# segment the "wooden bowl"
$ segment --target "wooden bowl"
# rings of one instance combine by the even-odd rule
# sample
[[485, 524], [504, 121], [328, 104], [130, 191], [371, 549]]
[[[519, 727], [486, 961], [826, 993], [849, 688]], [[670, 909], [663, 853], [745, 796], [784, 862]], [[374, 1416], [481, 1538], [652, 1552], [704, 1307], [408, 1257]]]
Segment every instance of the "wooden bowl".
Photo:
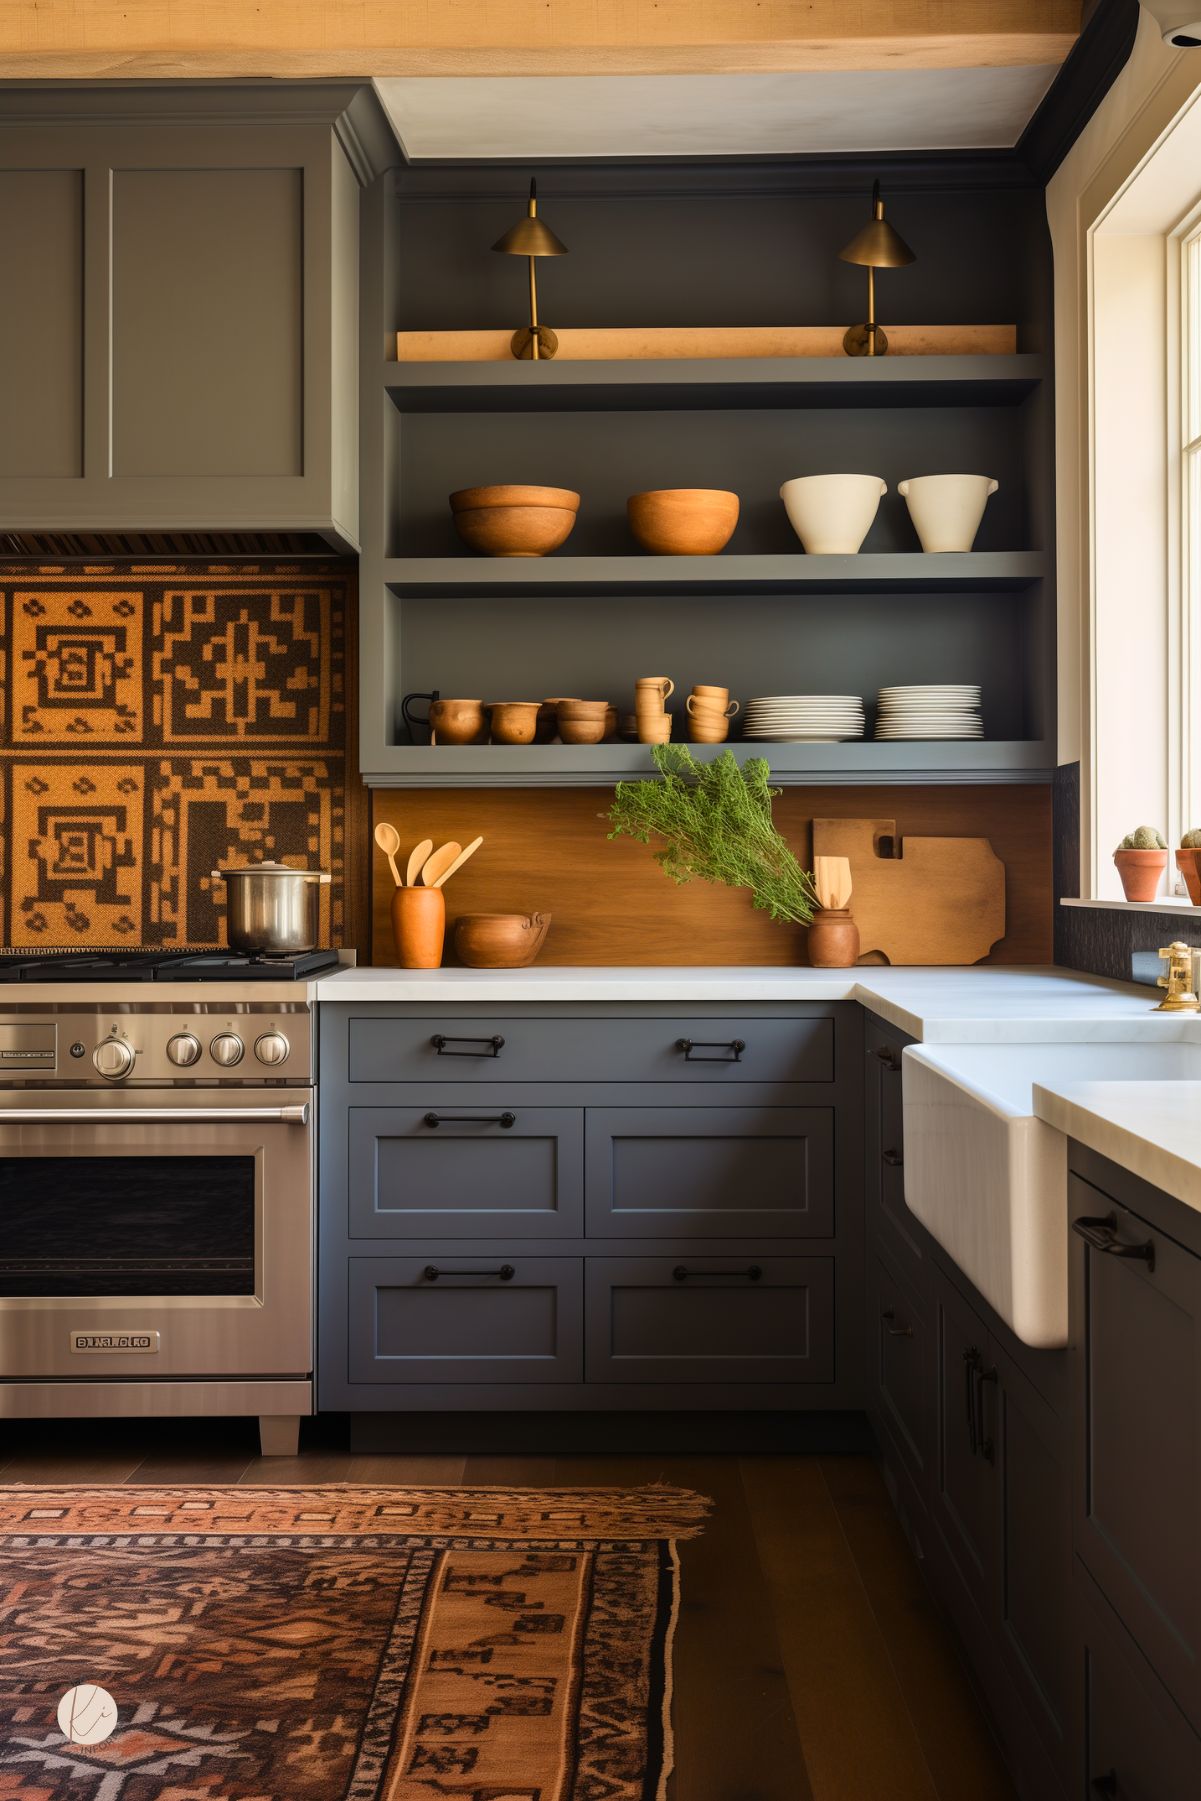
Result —
[[487, 702], [491, 724], [491, 737], [494, 743], [506, 745], [525, 745], [534, 741], [540, 704], [534, 701]]
[[450, 504], [459, 535], [470, 548], [482, 554], [505, 557], [532, 557], [546, 555], [560, 547], [572, 531], [580, 501], [579, 494], [571, 490], [513, 485], [497, 485], [460, 490], [450, 495]]
[[610, 703], [605, 700], [562, 699], [557, 704], [557, 718], [603, 719], [609, 709]]
[[452, 934], [456, 953], [465, 966], [476, 968], [520, 968], [532, 963], [542, 947], [552, 916], [543, 912], [528, 916], [519, 914], [476, 914], [460, 916], [455, 922]]
[[558, 733], [562, 742], [566, 744], [578, 745], [599, 743], [604, 739], [606, 727], [605, 715], [603, 711], [596, 717], [564, 716], [561, 712], [558, 719]]
[[739, 518], [739, 499], [736, 493], [722, 490], [683, 489], [651, 491], [631, 496], [627, 502], [627, 515], [631, 532], [643, 549], [654, 554], [675, 555], [712, 555], [721, 551], [730, 539]]

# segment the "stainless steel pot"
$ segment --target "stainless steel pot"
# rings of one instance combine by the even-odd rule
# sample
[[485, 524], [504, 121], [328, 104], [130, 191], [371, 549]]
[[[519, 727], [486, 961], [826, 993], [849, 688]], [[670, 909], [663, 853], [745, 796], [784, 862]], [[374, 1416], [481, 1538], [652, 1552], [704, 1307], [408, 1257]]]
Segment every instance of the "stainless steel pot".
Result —
[[211, 877], [227, 884], [227, 937], [231, 950], [281, 956], [301, 953], [315, 948], [317, 942], [318, 886], [332, 882], [328, 872], [297, 870], [273, 861], [255, 865], [214, 870]]

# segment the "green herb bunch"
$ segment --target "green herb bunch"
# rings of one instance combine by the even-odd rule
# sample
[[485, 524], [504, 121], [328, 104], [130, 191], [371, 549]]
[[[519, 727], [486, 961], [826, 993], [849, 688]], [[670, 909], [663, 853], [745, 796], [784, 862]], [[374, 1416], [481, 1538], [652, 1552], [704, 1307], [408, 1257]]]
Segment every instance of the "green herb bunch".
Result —
[[654, 837], [665, 839], [665, 847], [654, 854], [666, 873], [679, 884], [695, 879], [751, 890], [754, 907], [768, 911], [775, 920], [809, 925], [818, 902], [811, 875], [804, 871], [773, 823], [771, 802], [779, 790], [769, 788], [770, 765], [763, 758], [751, 758], [741, 768], [729, 747], [710, 762], [699, 763], [684, 744], [655, 745], [651, 752], [663, 779], [618, 783], [610, 814], [610, 840], [624, 835], [646, 844]]

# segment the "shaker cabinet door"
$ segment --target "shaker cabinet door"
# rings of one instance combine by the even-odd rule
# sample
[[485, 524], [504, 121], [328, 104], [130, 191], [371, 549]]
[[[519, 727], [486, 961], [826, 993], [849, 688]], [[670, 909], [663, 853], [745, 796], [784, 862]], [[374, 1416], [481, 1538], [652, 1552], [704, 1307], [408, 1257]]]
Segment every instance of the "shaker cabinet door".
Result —
[[987, 1330], [954, 1285], [939, 1270], [933, 1270], [933, 1292], [937, 1412], [937, 1434], [933, 1466], [932, 1507], [951, 1556], [978, 1606], [990, 1615], [998, 1547], [999, 1514], [995, 1432], [997, 1371], [991, 1357]]
[[712, 1239], [828, 1237], [834, 1230], [833, 1110], [828, 1108], [723, 1107], [633, 1107], [588, 1109], [586, 1120], [587, 1227], [590, 1238]]

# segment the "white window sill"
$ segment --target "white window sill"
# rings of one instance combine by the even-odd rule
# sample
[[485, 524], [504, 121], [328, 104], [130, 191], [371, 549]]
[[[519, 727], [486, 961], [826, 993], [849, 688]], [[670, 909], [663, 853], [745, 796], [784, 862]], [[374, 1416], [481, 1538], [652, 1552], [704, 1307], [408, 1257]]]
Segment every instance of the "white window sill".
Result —
[[1145, 903], [1135, 903], [1124, 900], [1108, 899], [1060, 898], [1060, 906], [1144, 913], [1197, 913], [1187, 895], [1168, 897]]

